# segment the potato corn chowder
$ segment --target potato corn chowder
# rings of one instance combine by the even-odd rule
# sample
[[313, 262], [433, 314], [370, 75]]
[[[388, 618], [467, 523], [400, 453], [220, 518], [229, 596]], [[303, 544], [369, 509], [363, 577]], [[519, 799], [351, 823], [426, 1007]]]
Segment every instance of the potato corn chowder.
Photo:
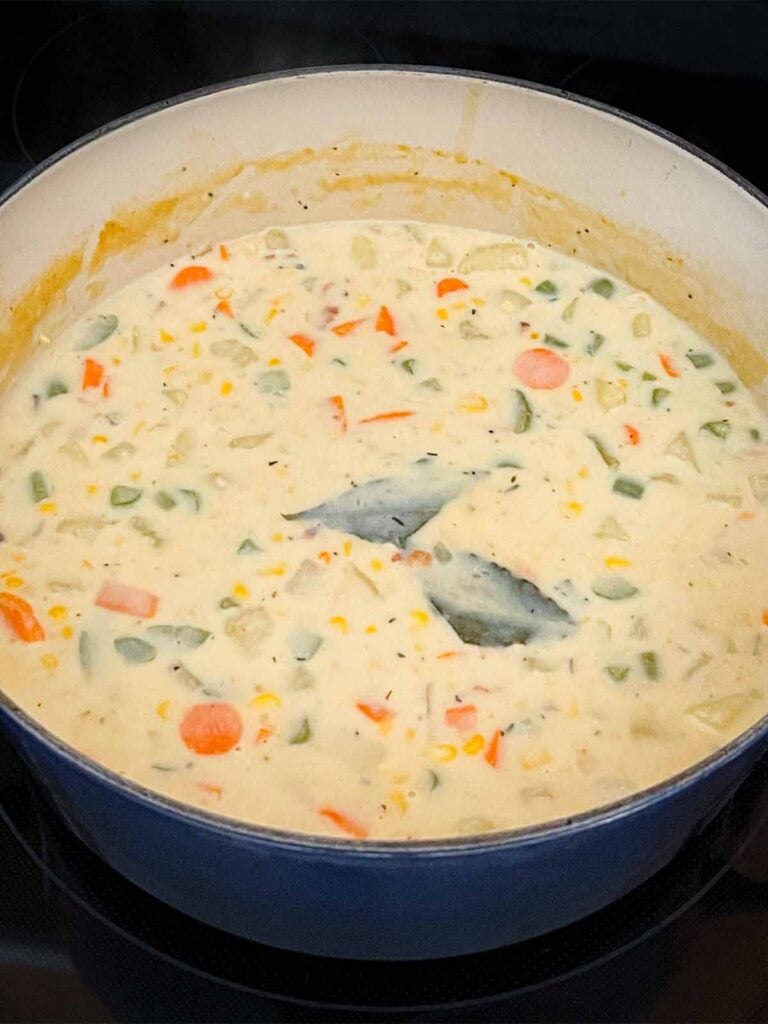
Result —
[[422, 838], [488, 832], [572, 815], [657, 783], [707, 755], [765, 713], [768, 648], [768, 424], [716, 350], [644, 295], [574, 259], [533, 243], [466, 229], [374, 220], [273, 229], [216, 246], [134, 282], [43, 348], [0, 406], [0, 632], [3, 689], [38, 720], [90, 758], [160, 793], [237, 819], [304, 832], [363, 838]]

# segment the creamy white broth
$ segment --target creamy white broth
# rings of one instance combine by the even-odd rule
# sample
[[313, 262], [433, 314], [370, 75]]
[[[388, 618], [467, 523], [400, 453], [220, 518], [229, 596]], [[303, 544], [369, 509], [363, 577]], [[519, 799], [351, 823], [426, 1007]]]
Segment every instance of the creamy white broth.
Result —
[[706, 342], [644, 295], [572, 258], [528, 242], [458, 228], [388, 222], [347, 222], [280, 229], [229, 242], [131, 283], [42, 350], [0, 406], [0, 615], [3, 687], [24, 709], [86, 755], [161, 793], [236, 818], [305, 832], [388, 838], [444, 836], [520, 826], [577, 813], [656, 783], [708, 754], [766, 712], [768, 424], [729, 366]]

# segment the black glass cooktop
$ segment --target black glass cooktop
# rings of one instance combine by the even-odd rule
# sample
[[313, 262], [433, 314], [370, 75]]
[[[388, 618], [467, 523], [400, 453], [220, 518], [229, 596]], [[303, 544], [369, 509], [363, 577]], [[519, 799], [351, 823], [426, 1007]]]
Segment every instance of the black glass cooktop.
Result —
[[[757, 767], [731, 804], [685, 847], [671, 866], [620, 903], [558, 933], [493, 953], [430, 964], [371, 964], [329, 961], [276, 951], [225, 935], [170, 910], [117, 876], [69, 833], [6, 741], [0, 737], [0, 1022], [321, 1021], [768, 1021], [768, 759]], [[150, 102], [227, 79], [285, 68], [350, 63], [408, 63], [460, 67], [529, 79], [599, 99], [656, 122], [708, 150], [766, 191], [768, 171], [750, 124], [768, 101], [768, 4], [743, 2], [675, 3], [409, 2], [142, 3], [124, 2], [2, 3], [0, 12], [0, 189], [78, 135]]]

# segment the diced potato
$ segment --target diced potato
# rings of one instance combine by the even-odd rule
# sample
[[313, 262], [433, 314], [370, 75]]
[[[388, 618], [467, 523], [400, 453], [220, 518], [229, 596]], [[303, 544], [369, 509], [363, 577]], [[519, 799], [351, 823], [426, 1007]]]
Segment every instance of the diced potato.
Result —
[[240, 368], [245, 368], [252, 362], [257, 361], [258, 357], [254, 351], [247, 345], [232, 339], [221, 339], [212, 343], [210, 347], [210, 352], [217, 357], [228, 359]]
[[566, 307], [563, 311], [562, 316], [562, 320], [566, 322], [572, 322], [578, 302], [578, 298], [574, 298]]
[[711, 729], [718, 731], [723, 731], [734, 725], [753, 703], [758, 695], [754, 690], [735, 693], [705, 701], [691, 706], [685, 709], [685, 713], [696, 719], [697, 723]]
[[280, 229], [274, 228], [267, 231], [265, 237], [265, 242], [268, 249], [273, 250], [286, 249], [290, 247], [290, 243], [288, 237], [284, 231]]
[[491, 831], [496, 827], [491, 820], [483, 817], [472, 817], [459, 820], [457, 826], [457, 830], [460, 835], [470, 835], [483, 833]]
[[226, 634], [245, 650], [252, 653], [259, 645], [272, 632], [272, 620], [265, 609], [252, 607], [244, 609], [233, 616], [227, 623], [225, 629]]
[[177, 436], [175, 440], [169, 449], [166, 461], [166, 466], [172, 466], [184, 462], [195, 448], [195, 437], [193, 432], [188, 429], [183, 429]]
[[612, 539], [622, 541], [629, 541], [629, 536], [619, 523], [612, 515], [603, 520], [594, 535], [595, 537], [603, 539]]
[[249, 450], [259, 446], [271, 437], [272, 433], [243, 435], [233, 438], [229, 443], [229, 447], [233, 448]]
[[81, 464], [87, 464], [88, 460], [86, 455], [81, 446], [76, 441], [69, 441], [58, 449], [60, 454], [64, 454]]
[[596, 391], [597, 401], [601, 409], [606, 412], [613, 408], [626, 403], [626, 391], [619, 383], [600, 379], [596, 380]]
[[687, 436], [684, 432], [679, 432], [669, 443], [665, 449], [665, 454], [672, 456], [690, 464], [699, 472], [699, 468], [693, 447]]
[[451, 266], [453, 259], [452, 255], [443, 244], [438, 239], [434, 238], [430, 241], [426, 254], [426, 263], [428, 267], [445, 268]]
[[531, 304], [531, 300], [518, 292], [506, 289], [500, 293], [500, 305], [502, 309], [509, 311], [516, 311], [522, 309]]
[[632, 324], [632, 333], [634, 337], [646, 337], [650, 335], [652, 330], [651, 320], [649, 314], [645, 313], [638, 313], [633, 317]]
[[465, 256], [459, 264], [458, 269], [460, 273], [468, 273], [480, 271], [505, 270], [517, 270], [525, 268], [528, 262], [527, 252], [522, 246], [516, 243], [499, 243], [477, 248]]
[[290, 594], [302, 595], [310, 592], [318, 583], [322, 575], [323, 571], [318, 563], [305, 558], [297, 567], [296, 571], [286, 584], [285, 591]]
[[94, 541], [103, 528], [110, 525], [110, 521], [101, 516], [92, 516], [90, 517], [69, 518], [63, 520], [57, 525], [56, 532], [62, 534], [75, 536], [89, 542]]
[[376, 250], [371, 239], [367, 236], [363, 235], [354, 235], [352, 242], [352, 256], [356, 264], [362, 269], [371, 269], [377, 266], [377, 257]]
[[756, 474], [749, 477], [749, 484], [755, 498], [759, 503], [768, 503], [768, 474]]

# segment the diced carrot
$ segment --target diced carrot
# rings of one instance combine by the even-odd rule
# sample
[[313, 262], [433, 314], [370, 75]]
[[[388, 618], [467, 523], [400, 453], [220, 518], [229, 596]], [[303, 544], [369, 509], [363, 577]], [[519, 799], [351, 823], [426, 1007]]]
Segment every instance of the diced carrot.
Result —
[[149, 592], [116, 582], [107, 582], [102, 585], [96, 598], [95, 605], [110, 611], [118, 612], [141, 618], [151, 618], [155, 615], [159, 601], [158, 597]]
[[330, 564], [332, 557], [329, 551], [325, 551], [318, 552], [318, 559], [326, 564]]
[[9, 592], [0, 593], [0, 613], [8, 628], [16, 638], [27, 643], [37, 642], [45, 639], [45, 631], [36, 617], [30, 604], [22, 598]]
[[216, 796], [220, 798], [223, 793], [223, 787], [219, 785], [207, 783], [196, 783], [196, 788], [205, 793], [208, 793]]
[[438, 660], [443, 660], [452, 658], [456, 656], [458, 652], [452, 651], [446, 651], [436, 656]]
[[768, 626], [768, 611], [764, 611], [762, 615], [762, 621], [764, 625]]
[[415, 550], [410, 553], [407, 560], [410, 566], [427, 567], [431, 565], [432, 561], [432, 556], [429, 552], [421, 550]]
[[680, 373], [671, 357], [660, 353], [659, 358], [662, 366], [667, 375], [674, 378], [680, 377]]
[[449, 707], [445, 712], [445, 721], [447, 725], [461, 730], [475, 728], [477, 717], [477, 707], [473, 704], [462, 704]]
[[231, 255], [229, 250], [227, 246], [223, 244], [219, 244], [219, 256], [222, 261], [229, 261]]
[[551, 390], [560, 387], [568, 378], [570, 371], [569, 364], [561, 357], [549, 349], [541, 348], [527, 349], [519, 354], [514, 363], [513, 369], [519, 380], [527, 386], [534, 389]]
[[624, 427], [629, 443], [634, 446], [639, 445], [641, 438], [640, 432], [636, 428], [629, 424], [625, 424]]
[[215, 308], [215, 312], [233, 318], [234, 316], [229, 300], [223, 299], [218, 302]]
[[301, 333], [297, 333], [289, 336], [289, 340], [303, 350], [308, 357], [313, 357], [315, 348], [315, 343], [312, 339]]
[[351, 836], [358, 839], [363, 839], [367, 837], [368, 833], [366, 829], [355, 821], [339, 811], [331, 807], [328, 806], [320, 808], [319, 814], [331, 821], [341, 830]]
[[394, 717], [394, 713], [390, 709], [380, 705], [374, 705], [362, 702], [357, 702], [356, 707], [367, 717], [371, 720], [377, 723], [391, 721]]
[[213, 702], [194, 705], [187, 711], [180, 725], [180, 737], [187, 748], [200, 755], [217, 755], [226, 753], [238, 743], [242, 734], [242, 720], [240, 714], [231, 704], [224, 702]]
[[344, 322], [332, 328], [331, 329], [334, 334], [338, 336], [345, 336], [353, 332], [358, 326], [364, 322], [365, 318]]
[[171, 281], [171, 288], [178, 289], [211, 280], [214, 276], [210, 269], [202, 265], [193, 264], [185, 267], [178, 271]]
[[342, 434], [348, 430], [348, 423], [345, 409], [344, 398], [340, 395], [333, 395], [329, 400], [333, 410], [332, 414], [334, 419], [340, 426]]
[[109, 398], [111, 395], [111, 391], [110, 382], [108, 378], [106, 378], [102, 386], [102, 394], [104, 398]]
[[439, 281], [436, 286], [437, 297], [441, 297], [448, 293], [469, 288], [467, 283], [459, 278], [448, 277]]
[[100, 388], [104, 380], [105, 369], [102, 364], [90, 358], [86, 358], [84, 365], [82, 383], [82, 390]]
[[259, 728], [258, 733], [257, 731], [255, 742], [259, 744], [266, 743], [275, 732], [275, 728], [271, 726]]
[[414, 411], [402, 410], [395, 411], [377, 414], [373, 416], [362, 419], [360, 422], [365, 424], [369, 423], [399, 419], [409, 417], [414, 415]]
[[500, 730], [496, 730], [493, 734], [484, 754], [484, 758], [491, 767], [496, 768], [499, 764], [501, 749], [501, 741], [503, 734]]
[[395, 325], [391, 314], [386, 306], [381, 306], [379, 310], [375, 324], [376, 331], [386, 333], [391, 336], [395, 336]]
[[409, 342], [405, 340], [401, 340], [390, 347], [389, 352], [393, 354], [399, 351], [408, 346]]

